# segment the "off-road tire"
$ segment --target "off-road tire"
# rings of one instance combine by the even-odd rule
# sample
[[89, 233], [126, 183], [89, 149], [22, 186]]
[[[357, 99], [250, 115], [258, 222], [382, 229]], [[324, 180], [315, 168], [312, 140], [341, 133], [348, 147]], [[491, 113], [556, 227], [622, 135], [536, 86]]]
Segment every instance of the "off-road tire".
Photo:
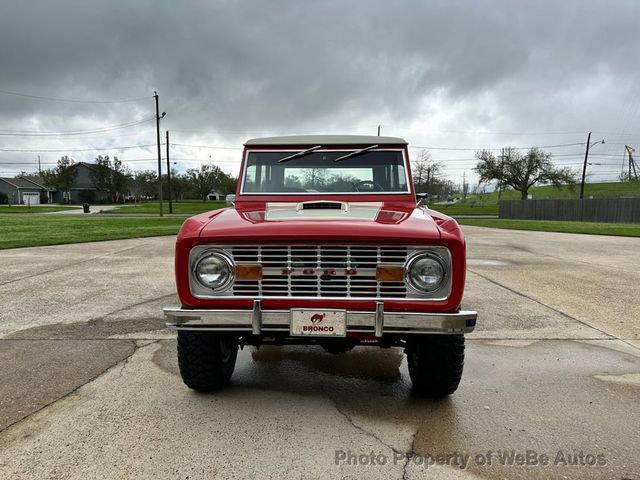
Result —
[[350, 343], [344, 342], [335, 342], [333, 343], [327, 343], [321, 345], [324, 350], [329, 353], [336, 355], [344, 354], [352, 350], [356, 346]]
[[408, 368], [415, 392], [420, 395], [432, 398], [440, 398], [452, 394], [458, 388], [463, 372], [465, 341], [463, 335], [424, 335], [409, 341], [406, 348]]
[[200, 392], [211, 392], [219, 389], [228, 384], [236, 363], [238, 346], [237, 339], [233, 337], [210, 332], [184, 331], [178, 331], [177, 349], [179, 370], [184, 383], [190, 388]]

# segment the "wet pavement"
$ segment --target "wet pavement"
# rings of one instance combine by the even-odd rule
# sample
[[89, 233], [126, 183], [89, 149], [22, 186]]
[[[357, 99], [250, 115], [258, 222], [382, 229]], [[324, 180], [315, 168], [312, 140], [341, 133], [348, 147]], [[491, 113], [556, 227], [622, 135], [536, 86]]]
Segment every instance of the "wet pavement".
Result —
[[246, 348], [240, 352], [231, 387], [215, 395], [196, 394], [183, 387], [177, 371], [174, 334], [163, 329], [160, 307], [177, 302], [171, 273], [173, 238], [168, 237], [0, 251], [4, 274], [0, 282], [0, 362], [0, 478], [617, 478], [640, 479], [639, 434], [640, 412], [639, 263], [637, 239], [498, 230], [466, 227], [470, 259], [464, 307], [480, 311], [478, 330], [468, 337], [464, 378], [457, 393], [441, 401], [419, 399], [412, 394], [404, 357], [399, 349], [358, 348], [343, 355], [330, 355], [318, 347]]

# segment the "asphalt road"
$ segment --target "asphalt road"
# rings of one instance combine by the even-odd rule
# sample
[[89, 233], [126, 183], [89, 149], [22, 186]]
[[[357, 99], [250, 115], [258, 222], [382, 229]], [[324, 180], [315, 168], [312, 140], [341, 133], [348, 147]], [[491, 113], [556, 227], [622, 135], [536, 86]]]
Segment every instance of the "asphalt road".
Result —
[[640, 324], [640, 260], [638, 239], [502, 230], [466, 227], [470, 260], [464, 307], [480, 311], [478, 330], [468, 337], [465, 376], [458, 392], [447, 400], [427, 401], [413, 397], [402, 351], [363, 348], [335, 357], [317, 348], [246, 349], [240, 353], [232, 386], [216, 395], [195, 394], [184, 387], [177, 373], [174, 334], [163, 329], [160, 307], [176, 303], [172, 272], [173, 237], [165, 237], [0, 251], [0, 365], [0, 478], [100, 478], [424, 478], [640, 478]]

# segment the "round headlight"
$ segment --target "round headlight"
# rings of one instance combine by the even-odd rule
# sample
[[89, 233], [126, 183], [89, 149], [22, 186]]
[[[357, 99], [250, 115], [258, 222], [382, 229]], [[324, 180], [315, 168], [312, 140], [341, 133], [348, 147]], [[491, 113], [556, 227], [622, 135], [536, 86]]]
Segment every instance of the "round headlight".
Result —
[[407, 278], [409, 285], [419, 292], [428, 292], [436, 290], [443, 283], [445, 276], [445, 270], [441, 262], [436, 258], [427, 254], [414, 257], [407, 269]]
[[220, 290], [226, 288], [233, 280], [233, 274], [234, 270], [232, 261], [226, 256], [220, 253], [208, 253], [203, 256], [196, 264], [194, 271], [196, 279], [204, 286], [216, 290]]

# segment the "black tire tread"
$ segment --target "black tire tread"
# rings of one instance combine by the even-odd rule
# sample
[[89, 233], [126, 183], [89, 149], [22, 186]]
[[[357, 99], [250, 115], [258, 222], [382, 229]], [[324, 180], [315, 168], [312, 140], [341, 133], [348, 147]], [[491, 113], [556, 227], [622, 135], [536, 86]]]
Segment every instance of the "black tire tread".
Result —
[[226, 363], [222, 363], [220, 345], [221, 335], [209, 332], [199, 332], [179, 331], [177, 349], [179, 370], [184, 383], [190, 388], [202, 392], [211, 392], [219, 389], [228, 384], [234, 368], [237, 354], [237, 344], [230, 361]]
[[409, 374], [416, 392], [421, 395], [433, 398], [440, 398], [454, 393], [458, 387], [463, 373], [465, 344], [464, 335], [426, 335], [420, 339], [408, 343], [407, 348]]

